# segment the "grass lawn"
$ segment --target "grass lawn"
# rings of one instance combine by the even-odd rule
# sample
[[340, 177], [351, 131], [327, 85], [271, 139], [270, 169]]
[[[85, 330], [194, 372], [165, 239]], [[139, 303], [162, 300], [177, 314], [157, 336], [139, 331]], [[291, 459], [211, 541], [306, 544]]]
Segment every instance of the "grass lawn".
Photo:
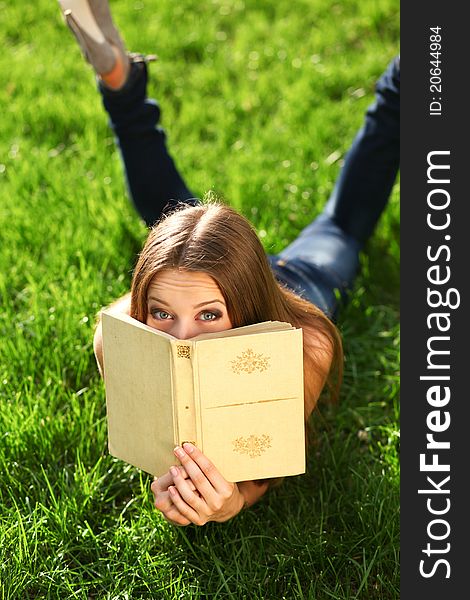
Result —
[[[316, 434], [305, 476], [293, 477], [229, 523], [173, 528], [153, 509], [149, 477], [107, 454], [104, 390], [95, 365], [92, 342], [95, 314], [100, 308], [128, 290], [135, 258], [146, 232], [127, 197], [120, 161], [89, 69], [63, 22], [56, 1], [0, 2], [0, 103], [4, 110], [0, 122], [0, 599], [50, 599], [227, 598], [390, 599], [399, 597], [399, 208], [398, 181], [388, 209], [364, 255], [355, 293], [340, 322], [346, 353], [344, 385], [338, 406], [322, 403], [312, 422]], [[160, 100], [170, 148], [195, 195], [212, 189], [254, 223], [268, 252], [277, 253], [314, 217], [328, 197], [345, 153], [373, 96], [374, 82], [399, 49], [399, 6], [396, 0], [248, 0], [172, 1], [112, 0], [113, 13], [130, 49], [160, 55], [151, 68], [150, 94]]]

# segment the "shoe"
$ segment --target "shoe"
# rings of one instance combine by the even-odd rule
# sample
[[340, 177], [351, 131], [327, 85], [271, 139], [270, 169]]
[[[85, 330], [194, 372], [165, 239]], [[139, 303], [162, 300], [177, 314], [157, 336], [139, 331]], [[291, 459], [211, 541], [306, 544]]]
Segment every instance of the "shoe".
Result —
[[122, 56], [124, 64], [128, 59], [124, 43], [113, 23], [107, 0], [58, 0], [66, 23], [75, 36], [86, 59], [92, 66], [98, 75], [104, 75], [112, 71], [116, 63], [116, 49]]

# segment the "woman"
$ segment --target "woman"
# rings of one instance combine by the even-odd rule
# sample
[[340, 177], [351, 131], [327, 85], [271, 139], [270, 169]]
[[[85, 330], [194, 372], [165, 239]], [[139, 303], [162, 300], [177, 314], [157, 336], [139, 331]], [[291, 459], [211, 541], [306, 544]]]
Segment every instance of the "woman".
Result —
[[[128, 54], [111, 18], [106, 0], [59, 0], [65, 18], [98, 76], [104, 105], [110, 117], [124, 163], [130, 192], [138, 212], [151, 229], [135, 270], [130, 294], [113, 304], [113, 310], [125, 312], [149, 325], [183, 339], [208, 331], [219, 331], [266, 320], [282, 320], [302, 328], [304, 333], [305, 417], [307, 421], [325, 384], [340, 380], [342, 354], [340, 337], [333, 322], [341, 299], [346, 300], [359, 264], [359, 251], [372, 232], [389, 196], [398, 168], [399, 144], [399, 61], [393, 61], [377, 85], [377, 101], [367, 112], [365, 125], [355, 139], [333, 193], [324, 210], [278, 257], [267, 257], [254, 230], [244, 218], [231, 209], [216, 203], [201, 204], [188, 189], [166, 148], [164, 132], [158, 126], [160, 115], [158, 105], [146, 97], [147, 72], [146, 61], [142, 56]], [[180, 525], [203, 524], [209, 521], [226, 521], [257, 501], [274, 482], [266, 481], [232, 483], [225, 480], [210, 461], [191, 443], [175, 448], [175, 456], [180, 463], [152, 483], [156, 506], [170, 522]], [[103, 375], [101, 329], [98, 325], [93, 343], [100, 371]]]

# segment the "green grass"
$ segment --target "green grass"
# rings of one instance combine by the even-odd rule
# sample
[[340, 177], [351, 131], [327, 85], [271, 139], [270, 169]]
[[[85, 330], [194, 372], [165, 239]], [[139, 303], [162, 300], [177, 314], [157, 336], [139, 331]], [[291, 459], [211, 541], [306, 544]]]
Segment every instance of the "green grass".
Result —
[[[227, 523], [174, 529], [153, 509], [149, 477], [107, 455], [104, 391], [96, 370], [92, 350], [93, 322], [98, 309], [128, 290], [134, 260], [146, 233], [127, 197], [120, 162], [88, 68], [63, 23], [56, 2], [38, 0], [32, 3], [0, 1], [0, 104], [4, 108], [0, 125], [0, 338], [0, 599], [60, 598], [99, 599], [151, 598], [386, 599], [399, 597], [399, 425], [398, 186], [363, 259], [355, 295], [340, 319], [346, 354], [344, 386], [338, 407], [323, 405], [314, 418], [315, 442], [309, 455], [307, 475], [291, 478], [253, 508]], [[159, 98], [172, 152], [196, 195], [213, 189], [254, 223], [268, 252], [278, 252], [318, 212], [330, 193], [344, 154], [373, 96], [373, 83], [398, 50], [399, 18], [396, 0], [293, 1], [239, 0], [132, 2], [113, 1], [113, 13], [131, 50], [157, 53], [161, 60], [151, 68], [150, 94]]]

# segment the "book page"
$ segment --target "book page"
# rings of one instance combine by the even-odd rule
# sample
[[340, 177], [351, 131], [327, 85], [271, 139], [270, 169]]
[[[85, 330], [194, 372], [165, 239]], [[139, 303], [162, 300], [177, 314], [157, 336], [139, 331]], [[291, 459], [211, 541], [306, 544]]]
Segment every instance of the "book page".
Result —
[[152, 333], [155, 335], [161, 336], [169, 340], [173, 340], [178, 339], [173, 336], [163, 331], [158, 330], [147, 325], [133, 318], [129, 315], [124, 313], [113, 313], [106, 310], [102, 310], [102, 315], [110, 315], [121, 322], [126, 323], [144, 331]]
[[201, 334], [190, 339], [196, 341], [208, 339], [232, 337], [244, 335], [256, 334], [269, 331], [278, 331], [294, 329], [292, 325], [288, 323], [277, 321], [267, 321], [263, 322], [213, 333]]
[[[192, 338], [187, 341], [196, 341], [206, 339], [220, 338], [246, 335], [268, 331], [277, 331], [291, 329], [295, 328], [289, 323], [278, 321], [266, 321], [263, 322], [217, 332], [201, 334]], [[176, 340], [179, 339], [163, 331], [158, 330], [147, 325], [123, 313], [114, 313], [104, 310], [101, 314], [111, 314], [122, 321], [133, 325], [138, 328], [164, 337], [169, 340]]]
[[125, 315], [110, 315], [104, 311], [102, 316], [104, 365], [107, 412], [109, 453], [155, 476], [163, 475], [175, 461], [173, 450], [175, 443], [172, 393], [170, 344], [165, 335], [156, 335], [154, 330]]
[[200, 406], [198, 429], [201, 433], [202, 451], [214, 462], [226, 479], [234, 481], [291, 475], [305, 472], [305, 444], [304, 425], [302, 332], [299, 328], [239, 337], [199, 341], [195, 343], [197, 362], [197, 384]]

